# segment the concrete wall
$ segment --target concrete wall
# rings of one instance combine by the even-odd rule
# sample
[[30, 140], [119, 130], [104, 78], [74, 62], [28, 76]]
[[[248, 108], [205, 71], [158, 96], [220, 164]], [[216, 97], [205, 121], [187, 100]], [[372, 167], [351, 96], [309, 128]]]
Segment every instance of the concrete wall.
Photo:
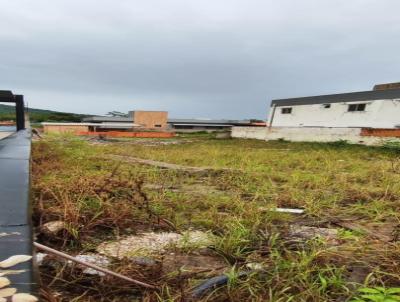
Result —
[[357, 143], [362, 143], [363, 138], [360, 136], [361, 128], [332, 128], [312, 127], [280, 128], [272, 127], [267, 133], [266, 139], [269, 140], [285, 139], [286, 140], [293, 141], [326, 142], [330, 142], [342, 140], [346, 140], [350, 142]]
[[242, 138], [255, 139], [266, 140], [267, 138], [267, 128], [265, 127], [245, 127], [233, 126], [231, 130], [231, 136], [234, 138]]
[[43, 129], [45, 133], [68, 133], [85, 132], [89, 131], [88, 126], [78, 125], [43, 125]]
[[371, 145], [379, 145], [389, 141], [400, 140], [399, 138], [391, 137], [361, 136], [362, 128], [334, 128], [312, 127], [274, 127], [270, 128], [248, 127], [232, 127], [232, 137], [237, 138], [259, 139], [264, 140], [276, 140], [281, 139], [300, 142], [302, 141], [309, 142], [332, 142], [341, 140], [345, 140], [352, 143]]
[[[331, 103], [329, 108], [324, 108], [323, 104], [288, 106], [276, 107], [272, 123], [273, 127], [300, 127], [304, 126], [309, 127], [360, 127], [383, 128], [393, 128], [400, 123], [400, 100], [376, 100], [365, 102], [353, 102]], [[348, 109], [349, 104], [359, 104], [364, 103], [367, 105], [365, 111], [357, 111], [349, 112]], [[282, 108], [292, 107], [292, 112], [289, 114], [282, 114]], [[269, 114], [272, 115], [272, 107]], [[270, 115], [269, 120], [272, 119]]]
[[167, 126], [168, 116], [168, 112], [164, 111], [135, 111], [133, 112], [132, 113], [133, 119], [133, 123], [138, 124], [148, 129], [165, 129]]

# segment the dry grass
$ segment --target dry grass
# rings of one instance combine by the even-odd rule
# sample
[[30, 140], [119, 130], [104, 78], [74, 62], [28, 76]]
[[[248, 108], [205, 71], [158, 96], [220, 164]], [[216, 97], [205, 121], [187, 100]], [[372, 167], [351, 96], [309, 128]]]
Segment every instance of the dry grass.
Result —
[[[395, 150], [338, 144], [292, 143], [279, 141], [267, 142], [248, 140], [216, 140], [206, 136], [188, 140], [183, 144], [157, 144], [157, 140], [149, 140], [150, 144], [117, 143], [93, 144], [71, 137], [50, 137], [34, 144], [33, 161], [34, 220], [41, 241], [56, 248], [61, 248], [72, 253], [92, 251], [101, 241], [149, 230], [171, 230], [182, 232], [191, 228], [211, 232], [218, 237], [206, 253], [227, 263], [228, 284], [203, 298], [208, 301], [346, 301], [356, 294], [356, 289], [363, 286], [383, 286], [387, 288], [400, 286], [400, 248], [396, 234], [400, 216], [400, 171], [398, 167], [399, 156]], [[192, 287], [211, 274], [178, 272], [174, 275], [163, 275], [155, 268], [144, 270], [125, 259], [114, 261], [113, 268], [128, 275], [157, 284], [161, 289], [157, 292], [145, 292], [114, 280], [84, 276], [71, 268], [42, 270], [44, 280], [51, 282], [50, 291], [62, 291], [65, 301], [131, 301], [138, 298], [147, 301], [186, 301]], [[221, 169], [230, 168], [218, 174], [194, 175], [108, 159], [114, 154], [149, 159], [182, 165]], [[321, 238], [295, 243], [287, 237], [289, 226], [294, 223], [339, 228], [338, 244], [332, 246]], [[40, 232], [41, 224], [55, 220], [63, 220], [68, 226], [60, 235], [48, 237]], [[344, 218], [368, 227], [374, 224], [377, 235], [374, 239], [362, 230], [341, 229], [336, 223]], [[267, 210], [276, 207], [304, 207], [305, 215], [299, 217]], [[264, 268], [240, 278], [239, 272], [245, 270], [248, 263], [257, 263]], [[379, 230], [383, 230], [394, 239], [390, 243], [379, 240]], [[189, 247], [175, 252], [187, 255], [196, 253], [195, 247]], [[198, 188], [196, 193], [185, 188]]]

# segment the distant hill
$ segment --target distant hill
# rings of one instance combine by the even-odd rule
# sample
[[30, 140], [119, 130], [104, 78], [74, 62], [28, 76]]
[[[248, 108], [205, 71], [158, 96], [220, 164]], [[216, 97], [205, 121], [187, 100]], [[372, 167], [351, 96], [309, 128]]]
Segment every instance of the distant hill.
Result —
[[[38, 109], [29, 108], [30, 121], [34, 123], [43, 122], [80, 122], [82, 118], [90, 116], [90, 115], [79, 114], [62, 112], [48, 110]], [[8, 105], [0, 104], [0, 121], [11, 120], [15, 120], [15, 107]]]

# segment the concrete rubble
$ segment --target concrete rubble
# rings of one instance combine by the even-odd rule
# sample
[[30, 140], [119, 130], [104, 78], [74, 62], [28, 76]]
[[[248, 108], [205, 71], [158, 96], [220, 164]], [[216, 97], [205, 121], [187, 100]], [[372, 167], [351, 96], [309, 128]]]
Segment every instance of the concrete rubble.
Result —
[[337, 244], [338, 230], [333, 228], [327, 228], [317, 227], [298, 225], [291, 225], [289, 229], [289, 232], [288, 237], [293, 239], [306, 240], [310, 240], [319, 237], [325, 240], [330, 243], [335, 244]]
[[[76, 259], [87, 263], [96, 265], [103, 268], [107, 268], [110, 264], [110, 260], [106, 257], [101, 255], [95, 254], [80, 254], [75, 256]], [[91, 268], [87, 267], [77, 264], [78, 267], [82, 268], [82, 272], [85, 274], [92, 275], [106, 276], [105, 275], [104, 273]], [[72, 261], [68, 261], [69, 265], [74, 263]]]
[[98, 246], [97, 250], [100, 254], [121, 259], [125, 257], [133, 257], [155, 255], [160, 255], [164, 253], [169, 249], [190, 247], [203, 248], [211, 244], [213, 240], [213, 236], [208, 233], [197, 231], [188, 231], [187, 233], [181, 234], [171, 232], [169, 233], [165, 232], [159, 233], [149, 232], [127, 237], [117, 241], [103, 243]]
[[[79, 254], [73, 257], [77, 258], [76, 259], [87, 263], [96, 265], [103, 268], [107, 268], [110, 265], [111, 261], [108, 257], [98, 254], [90, 253], [88, 254]], [[39, 252], [35, 254], [37, 266], [46, 265], [53, 266], [61, 259], [53, 258], [48, 254]], [[81, 269], [84, 274], [91, 275], [105, 276], [104, 273], [96, 270], [76, 263], [68, 259], [65, 263], [69, 266], [75, 266]], [[60, 260], [63, 261], [65, 260]]]
[[47, 258], [48, 254], [39, 252], [35, 254], [35, 258], [36, 264], [40, 266], [41, 265], [42, 265], [46, 258]]
[[48, 222], [42, 225], [41, 230], [44, 234], [49, 235], [55, 235], [66, 227], [63, 221], [50, 221], [52, 222]]

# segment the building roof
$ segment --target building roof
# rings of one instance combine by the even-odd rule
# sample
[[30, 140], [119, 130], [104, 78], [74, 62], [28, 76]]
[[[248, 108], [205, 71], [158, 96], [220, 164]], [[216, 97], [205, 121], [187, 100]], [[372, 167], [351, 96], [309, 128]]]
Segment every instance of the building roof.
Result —
[[101, 116], [92, 116], [94, 117], [89, 117], [83, 118], [83, 121], [86, 122], [131, 122], [133, 121], [132, 117], [127, 117]]
[[180, 124], [172, 124], [175, 126], [193, 126], [210, 127], [217, 127], [215, 126], [222, 127], [232, 127], [232, 124], [218, 124], [214, 123], [208, 124], [204, 123], [200, 124], [186, 123], [188, 124], [182, 123], [178, 123]]
[[281, 99], [276, 99], [271, 101], [271, 106], [281, 106], [302, 105], [319, 104], [330, 103], [353, 102], [368, 101], [384, 99], [395, 99], [400, 98], [400, 89], [390, 89], [386, 90], [378, 90], [346, 93], [326, 95], [315, 96], [295, 98]]
[[42, 122], [41, 124], [45, 126], [91, 126], [103, 128], [112, 128], [131, 127], [142, 127], [141, 125], [132, 123], [91, 123], [87, 122], [77, 123], [70, 122], [72, 123], [66, 122], [67, 123], [51, 122]]
[[[206, 125], [204, 124], [211, 125], [219, 125], [223, 126], [230, 125], [248, 125], [254, 122], [251, 120], [228, 120], [220, 119], [222, 120], [208, 119], [168, 119], [167, 123], [177, 125]], [[88, 117], [83, 119], [84, 122], [91, 122], [96, 123], [109, 122], [132, 123], [133, 119], [132, 117], [120, 117], [98, 116]]]
[[179, 125], [215, 125], [227, 126], [236, 125], [246, 125], [251, 124], [251, 120], [228, 120], [220, 119], [222, 120], [204, 119], [168, 119], [168, 123], [170, 124]]

